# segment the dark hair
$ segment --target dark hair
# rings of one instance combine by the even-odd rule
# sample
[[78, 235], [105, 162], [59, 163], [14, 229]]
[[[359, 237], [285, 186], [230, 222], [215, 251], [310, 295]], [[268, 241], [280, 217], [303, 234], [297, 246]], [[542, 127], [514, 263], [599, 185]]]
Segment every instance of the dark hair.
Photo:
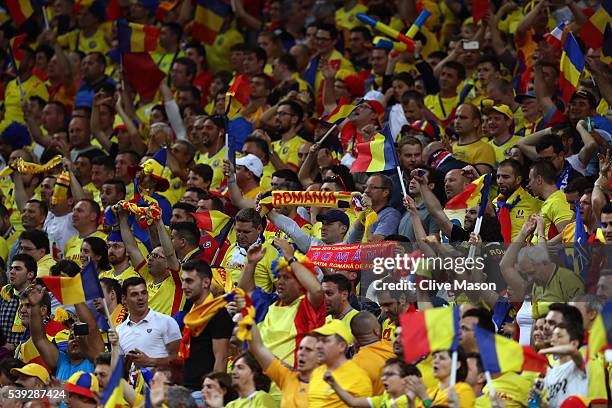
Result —
[[466, 353], [466, 360], [472, 358], [476, 360], [476, 364], [478, 373], [480, 373], [484, 372], [484, 368], [480, 354], [481, 353], [474, 352], [470, 352], [472, 353]]
[[127, 295], [128, 291], [130, 287], [142, 285], [145, 285], [145, 289], [146, 287], [146, 281], [141, 277], [131, 277], [123, 281], [122, 288], [122, 295], [128, 296]]
[[235, 217], [235, 222], [249, 222], [256, 228], [263, 225], [262, 222], [262, 218], [260, 214], [253, 208], [244, 208], [239, 210]]
[[393, 81], [399, 81], [403, 82], [409, 87], [414, 87], [414, 78], [409, 73], [405, 72], [401, 72], [393, 75], [391, 79]]
[[100, 206], [96, 201], [89, 199], [82, 199], [78, 201], [81, 202], [85, 202], [89, 203], [91, 209], [96, 215], [96, 220], [99, 219], [101, 211]]
[[92, 56], [96, 59], [99, 64], [103, 65], [104, 68], [106, 68], [106, 59], [104, 55], [100, 52], [96, 51], [94, 51], [86, 54], [85, 56]]
[[490, 63], [493, 67], [495, 71], [500, 71], [501, 68], [499, 60], [496, 55], [489, 54], [485, 54], [478, 57], [476, 65], [477, 65], [485, 63]]
[[91, 161], [92, 166], [95, 165], [99, 166], [103, 166], [107, 171], [113, 171], [114, 173], [115, 167], [114, 161], [110, 156], [104, 155], [99, 155], [97, 156], [92, 158]]
[[41, 44], [36, 48], [35, 52], [36, 54], [40, 53], [44, 53], [47, 60], [51, 59], [55, 53], [53, 48], [50, 46], [46, 44]]
[[226, 119], [224, 115], [213, 115], [208, 117], [206, 120], [209, 120], [213, 122], [217, 128], [225, 130], [226, 126]]
[[34, 277], [36, 277], [37, 271], [37, 264], [35, 259], [31, 256], [27, 254], [21, 253], [23, 254], [17, 254], [13, 257], [12, 261], [19, 261], [23, 263], [25, 268], [27, 272], [34, 272]]
[[330, 36], [333, 40], [337, 39], [338, 35], [338, 31], [335, 25], [334, 24], [326, 23], [318, 23], [320, 24], [316, 24], [317, 28], [317, 30], [321, 30], [326, 31], [330, 34]]
[[155, 110], [160, 112], [161, 113], [163, 117], [165, 122], [169, 121], [168, 120], [168, 116], [167, 114], [164, 106], [160, 104], [156, 104], [151, 108], [151, 112]]
[[177, 23], [173, 22], [164, 22], [166, 23], [162, 23], [162, 27], [165, 27], [170, 29], [177, 38], [177, 42], [179, 42], [180, 41], [183, 34], [183, 29], [181, 25]]
[[181, 87], [177, 90], [180, 92], [190, 92], [193, 98], [196, 102], [201, 100], [201, 94], [200, 90], [196, 87], [192, 85], [189, 85]]
[[293, 181], [300, 182], [298, 177], [296, 173], [293, 170], [289, 169], [281, 169], [273, 172], [271, 176], [274, 177], [285, 179], [287, 181]]
[[0, 362], [0, 372], [13, 383], [17, 380], [18, 376], [12, 374], [10, 369], [17, 368], [22, 368], [25, 364], [23, 361], [12, 357], [7, 357]]
[[582, 325], [578, 325], [570, 323], [563, 321], [555, 326], [555, 328], [564, 329], [567, 331], [570, 341], [578, 341], [578, 347], [582, 346], [584, 342], [584, 329]]
[[[458, 352], [458, 359], [459, 365], [456, 372], [456, 381], [461, 382], [465, 381], [468, 371], [467, 360], [466, 355], [461, 347], [458, 347], [457, 354]], [[443, 350], [451, 356], [452, 353], [448, 350]], [[442, 351], [438, 351], [433, 353], [434, 354], [441, 352]]]
[[201, 279], [207, 278], [212, 280], [213, 276], [212, 271], [208, 263], [200, 259], [190, 259], [183, 264], [181, 268], [184, 271], [194, 271], [198, 274]]
[[191, 204], [183, 202], [178, 202], [171, 208], [174, 209], [178, 209], [183, 210], [189, 213], [195, 213], [197, 210], [197, 208]]
[[346, 291], [349, 295], [352, 290], [352, 285], [348, 278], [343, 275], [339, 274], [332, 274], [324, 276], [322, 282], [327, 282], [335, 284], [337, 287], [339, 292], [343, 292]]
[[415, 365], [407, 363], [406, 361], [397, 357], [393, 357], [386, 360], [384, 364], [385, 368], [392, 365], [398, 365], [400, 372], [400, 376], [403, 377], [411, 376], [413, 375], [419, 377], [423, 377], [420, 371]]
[[442, 67], [442, 68], [446, 68], [455, 70], [457, 72], [458, 76], [461, 81], [465, 79], [466, 77], [466, 72], [465, 68], [461, 63], [454, 61], [446, 61]]
[[254, 136], [249, 136], [245, 139], [244, 143], [246, 144], [247, 142], [252, 143], [254, 143], [257, 147], [259, 149], [263, 152], [265, 160], [265, 161], [269, 161], [270, 155], [270, 149], [267, 143], [262, 139], [258, 137]]
[[547, 148], [552, 147], [555, 154], [559, 154], [563, 152], [563, 145], [560, 138], [554, 135], [547, 135], [542, 138], [540, 142], [536, 146], [536, 152], [539, 153]]
[[256, 47], [248, 47], [244, 50], [244, 54], [255, 54], [257, 61], [266, 61], [268, 56], [267, 55], [266, 51], [262, 48], [258, 46], [254, 46]]
[[20, 234], [19, 240], [28, 240], [32, 242], [36, 249], [44, 249], [46, 254], [50, 254], [50, 243], [47, 234], [43, 231], [35, 229], [27, 229]]
[[294, 56], [290, 54], [281, 54], [277, 59], [278, 63], [286, 66], [288, 70], [292, 72], [297, 72], [298, 68], [296, 60]]
[[401, 104], [408, 104], [412, 99], [419, 106], [424, 106], [424, 99], [423, 95], [416, 91], [407, 91], [402, 94], [402, 95], [400, 99]]
[[297, 102], [292, 100], [286, 100], [278, 104], [278, 107], [285, 105], [289, 107], [293, 114], [294, 115], [299, 119], [300, 123], [303, 119], [304, 114], [304, 110], [301, 105]]
[[189, 162], [185, 164], [188, 165], [192, 161], [195, 156], [196, 152], [196, 150], [195, 146], [190, 143], [189, 141], [185, 140], [178, 140], [174, 143], [185, 146], [186, 150], [186, 154], [190, 156]]
[[544, 161], [540, 161], [532, 164], [531, 169], [536, 176], [541, 176], [546, 183], [551, 185], [556, 183], [557, 175], [554, 166], [549, 162]]
[[502, 161], [501, 161], [498, 167], [507, 166], [512, 168], [515, 175], [516, 176], [521, 176], [523, 175], [523, 171], [520, 163], [517, 161], [513, 159], [506, 159]]
[[492, 316], [490, 312], [482, 308], [476, 308], [466, 311], [462, 316], [462, 318], [470, 317], [474, 317], [478, 319], [477, 326], [482, 329], [486, 330], [490, 332], [495, 333], [495, 325], [492, 319]]
[[345, 191], [355, 191], [356, 187], [352, 176], [349, 169], [345, 166], [341, 164], [336, 165], [332, 165], [325, 168], [321, 170], [321, 174], [325, 171], [329, 170], [340, 177], [346, 188]]
[[51, 276], [61, 276], [62, 272], [70, 277], [74, 277], [80, 274], [81, 270], [80, 266], [75, 262], [70, 260], [62, 259], [52, 266], [51, 265], [50, 272]]
[[232, 382], [230, 374], [223, 372], [212, 372], [204, 375], [202, 382], [207, 378], [218, 382], [220, 386], [225, 392], [223, 401], [225, 406], [230, 402], [238, 398], [238, 393], [232, 388]]
[[593, 188], [593, 183], [585, 177], [580, 176], [571, 180], [568, 184], [564, 191], [565, 194], [572, 193], [577, 193], [581, 196], [586, 193], [591, 193]]
[[244, 359], [246, 365], [250, 368], [253, 373], [253, 378], [256, 390], [262, 390], [268, 392], [271, 384], [271, 380], [267, 376], [263, 374], [263, 370], [261, 366], [251, 353], [247, 351], [242, 353], [235, 358], [234, 364], [240, 360], [240, 359]]
[[197, 164], [190, 170], [192, 171], [202, 178], [203, 180], [208, 182], [212, 181], [213, 175], [213, 171], [211, 167], [209, 165], [199, 163], [201, 164]]
[[267, 89], [271, 90], [273, 86], [272, 78], [268, 75], [264, 73], [259, 73], [251, 76], [251, 79], [256, 78], [262, 79], [264, 82]]
[[583, 327], [583, 319], [579, 309], [573, 306], [569, 305], [565, 303], [554, 303], [549, 306], [548, 311], [557, 311], [563, 315], [563, 322], [569, 325], [574, 325], [578, 326]]
[[119, 152], [117, 155], [121, 154], [125, 154], [129, 156], [131, 160], [132, 163], [130, 163], [135, 165], [139, 163], [140, 159], [141, 156], [136, 152], [132, 150], [128, 150], [128, 151]]
[[302, 191], [304, 190], [302, 185], [301, 184], [294, 181], [287, 180], [283, 182], [277, 187], [277, 188], [282, 191]]
[[195, 77], [197, 71], [197, 67], [195, 62], [189, 58], [187, 57], [179, 57], [173, 62], [176, 64], [181, 64], [185, 66], [186, 68], [186, 75], [191, 78], [192, 81]]
[[94, 366], [101, 365], [111, 365], [111, 354], [108, 352], [103, 352], [96, 356], [96, 357], [94, 361]]
[[10, 213], [9, 215], [8, 210], [6, 207], [3, 203], [0, 203], [0, 218], [10, 217]]
[[372, 40], [372, 34], [370, 30], [367, 27], [363, 26], [359, 26], [352, 28], [349, 33], [358, 33], [362, 34], [366, 42], [370, 43]]
[[100, 279], [100, 281], [101, 285], [105, 288], [107, 292], [114, 292], [116, 296], [118, 304], [119, 303], [121, 303], [122, 286], [121, 285], [118, 280], [117, 280], [113, 278], [104, 278]]
[[104, 156], [105, 156], [104, 152], [99, 149], [95, 148], [83, 152], [79, 154], [78, 153], [77, 159], [82, 157], [88, 159], [93, 165], [93, 159], [97, 157]]
[[103, 186], [105, 184], [114, 186], [116, 189], [122, 193], [124, 197], [125, 197], [127, 193], [125, 185], [122, 180], [116, 179], [108, 179], [110, 180], [106, 180], [103, 182]]
[[603, 215], [604, 214], [612, 214], [612, 202], [608, 201], [603, 207], [601, 211]]
[[198, 200], [203, 199], [205, 199], [208, 195], [208, 193], [204, 190], [200, 188], [196, 187], [190, 187], [185, 190], [185, 192], [193, 192], [197, 194]]
[[105, 240], [98, 237], [92, 237], [84, 238], [83, 242], [89, 244], [91, 248], [94, 255], [101, 257], [97, 265], [98, 273], [111, 269], [108, 257], [108, 246]]
[[190, 246], [195, 247], [199, 246], [200, 236], [200, 232], [196, 224], [192, 222], [180, 222], [172, 224], [171, 229], [177, 233], [180, 238], [185, 240]]

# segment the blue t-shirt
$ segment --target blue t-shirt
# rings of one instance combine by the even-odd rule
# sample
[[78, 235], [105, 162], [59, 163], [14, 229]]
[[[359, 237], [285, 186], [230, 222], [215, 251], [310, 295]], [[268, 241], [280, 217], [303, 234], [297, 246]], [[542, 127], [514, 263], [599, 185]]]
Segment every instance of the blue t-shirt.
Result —
[[55, 376], [62, 382], [67, 381], [71, 376], [73, 374], [77, 372], [82, 371], [89, 373], [94, 373], [94, 365], [90, 360], [84, 359], [80, 364], [76, 365], [71, 364], [67, 353], [60, 351], [59, 353], [57, 366]]

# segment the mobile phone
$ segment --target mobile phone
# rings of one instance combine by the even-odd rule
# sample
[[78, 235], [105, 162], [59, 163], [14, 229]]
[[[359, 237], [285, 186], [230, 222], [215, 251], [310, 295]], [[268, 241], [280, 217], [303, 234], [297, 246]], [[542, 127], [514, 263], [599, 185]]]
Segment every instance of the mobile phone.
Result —
[[419, 168], [417, 173], [419, 177], [423, 177], [425, 174], [425, 170]]
[[87, 323], [83, 322], [78, 322], [73, 324], [73, 332], [75, 336], [87, 336], [89, 333], [89, 328]]
[[479, 48], [479, 42], [477, 41], [465, 41], [467, 42], [463, 42], [463, 49], [466, 50], [478, 50]]

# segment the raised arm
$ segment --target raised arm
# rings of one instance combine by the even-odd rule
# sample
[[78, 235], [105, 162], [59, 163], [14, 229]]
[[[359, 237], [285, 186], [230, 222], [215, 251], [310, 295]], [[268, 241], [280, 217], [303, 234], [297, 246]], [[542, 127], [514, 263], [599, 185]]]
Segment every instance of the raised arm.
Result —
[[28, 291], [28, 300], [31, 306], [30, 313], [30, 325], [31, 337], [38, 352], [47, 366], [53, 371], [56, 369], [59, 357], [59, 350], [48, 338], [45, 332], [43, 324], [43, 316], [41, 310], [41, 303], [43, 295], [45, 289], [38, 285], [34, 285]]
[[[543, 76], [542, 65], [536, 62], [533, 72], [534, 74], [534, 88], [538, 104], [542, 109], [545, 114], [555, 107], [552, 97], [548, 92]], [[543, 1], [539, 3], [540, 5], [546, 1]]]
[[368, 398], [362, 397], [356, 397], [351, 394], [347, 391], [342, 388], [336, 381], [330, 371], [327, 371], [324, 375], [324, 379], [345, 404], [352, 407], [365, 408], [369, 408], [370, 406]]
[[296, 222], [290, 218], [279, 213], [275, 210], [271, 210], [267, 215], [270, 221], [290, 238], [291, 238], [302, 253], [307, 253], [312, 243], [312, 237], [302, 230]]
[[546, 128], [522, 138], [518, 141], [517, 145], [523, 154], [531, 160], [535, 162], [538, 158], [538, 154], [536, 150], [536, 145], [539, 144], [544, 137], [552, 134], [552, 128]]
[[265, 346], [256, 325], [251, 328], [252, 338], [248, 343], [249, 349], [264, 370], [268, 368], [276, 356]]
[[[325, 297], [321, 284], [314, 274], [298, 261], [294, 261], [290, 265], [294, 273], [296, 278], [305, 290], [308, 300], [314, 309], [318, 309], [324, 303]], [[281, 249], [286, 260], [289, 261], [294, 257], [295, 251], [292, 245], [286, 240], [275, 238], [274, 240], [274, 244]]]
[[599, 166], [599, 176], [594, 185], [591, 201], [592, 205], [592, 210], [598, 221], [601, 221], [601, 210], [609, 200], [610, 192], [610, 176], [612, 165], [612, 159], [610, 156], [610, 150], [606, 149], [604, 154], [598, 154]]
[[249, 248], [247, 252], [247, 256], [246, 263], [242, 272], [241, 272], [237, 286], [243, 290], [248, 294], [252, 293], [255, 290], [256, 286], [254, 278], [254, 275], [257, 264], [264, 256], [267, 248], [263, 248], [260, 244]]
[[444, 213], [442, 205], [433, 192], [433, 191], [428, 188], [427, 184], [429, 183], [426, 175], [419, 176], [419, 170], [416, 169], [411, 172], [411, 176], [418, 182], [423, 201], [426, 205], [428, 211], [432, 216], [440, 228], [440, 229], [446, 236], [450, 236], [453, 226], [447, 215]]
[[536, 4], [530, 11], [521, 21], [516, 30], [515, 35], [517, 38], [522, 39], [528, 31], [534, 24], [537, 17], [539, 13], [543, 11], [543, 9], [547, 7], [549, 2], [545, 0]]
[[180, 112], [178, 105], [175, 100], [170, 89], [167, 85], [165, 81], [162, 81], [159, 88], [167, 115], [171, 126], [175, 133], [178, 140], [186, 140], [186, 130]]
[[43, 134], [41, 128], [41, 124], [31, 112], [31, 102], [25, 99], [22, 102], [23, 115], [26, 121], [26, 124], [30, 134], [35, 141], [41, 145], [47, 148], [49, 147], [52, 141], [51, 136], [47, 134]]
[[128, 215], [127, 211], [122, 208], [117, 204], [114, 207], [118, 214], [120, 230], [121, 236], [125, 245], [128, 255], [131, 261], [134, 266], [141, 265], [145, 260], [145, 258], [138, 247], [136, 240], [132, 231], [128, 223]]
[[233, 205], [240, 209], [245, 208], [255, 208], [256, 204], [255, 200], [244, 198], [236, 182], [236, 177], [235, 170], [233, 166], [228, 159], [223, 159], [223, 174], [227, 177], [228, 181], [228, 189], [230, 194], [230, 198]]
[[14, 195], [15, 203], [19, 211], [22, 213], [29, 198], [25, 190], [21, 173], [15, 170], [11, 174], [11, 178], [13, 179], [14, 189]]
[[99, 110], [101, 105], [110, 104], [112, 105], [112, 97], [104, 97], [105, 93], [101, 90], [94, 95], [92, 111], [90, 122], [91, 131], [94, 136], [106, 151], [110, 152], [112, 145], [109, 136], [102, 130], [100, 126], [99, 115]]
[[536, 227], [536, 221], [533, 217], [529, 217], [523, 226], [519, 233], [508, 247], [500, 262], [500, 270], [504, 279], [508, 285], [512, 288], [514, 293], [521, 297], [526, 291], [527, 287], [524, 279], [516, 268], [519, 253], [525, 242], [533, 233]]
[[580, 120], [577, 125], [576, 128], [581, 137], [582, 141], [584, 145], [580, 150], [578, 154], [580, 161], [586, 167], [596, 153], [598, 148], [598, 144], [590, 133], [587, 129], [586, 121]]
[[320, 62], [321, 68], [321, 72], [324, 78], [323, 85], [322, 96], [323, 94], [322, 102], [323, 100], [324, 112], [327, 114], [333, 111], [337, 105], [334, 84], [337, 71], [331, 65], [328, 60], [322, 58]]
[[104, 351], [104, 343], [101, 337], [97, 322], [86, 303], [80, 303], [75, 305], [75, 310], [81, 322], [87, 323], [89, 330], [87, 336], [79, 337], [81, 347], [84, 357], [93, 362], [97, 356]]
[[161, 245], [169, 267], [172, 270], [178, 271], [180, 268], [180, 263], [176, 255], [176, 253], [172, 244], [171, 238], [166, 229], [166, 228], [161, 219], [155, 221], [156, 230], [159, 238], [160, 244]]
[[312, 184], [316, 176], [317, 168], [317, 154], [321, 146], [317, 143], [314, 143], [310, 148], [308, 154], [305, 159], [298, 173], [298, 177], [303, 187], [305, 188]]

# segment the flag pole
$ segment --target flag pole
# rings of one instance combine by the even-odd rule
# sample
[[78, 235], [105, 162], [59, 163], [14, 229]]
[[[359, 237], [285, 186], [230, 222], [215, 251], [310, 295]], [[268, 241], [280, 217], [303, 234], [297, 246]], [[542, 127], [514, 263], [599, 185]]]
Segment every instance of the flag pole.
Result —
[[339, 126], [336, 124], [334, 124], [323, 136], [320, 140], [315, 143], [318, 143], [319, 145], [323, 143], [326, 138]]
[[23, 100], [25, 96], [25, 92], [22, 86], [22, 83], [20, 78], [19, 75], [17, 63], [13, 53], [12, 47], [10, 45], [8, 48], [8, 53], [10, 60], [10, 62], [13, 66], [15, 70], [16, 78], [15, 76], [16, 85], [17, 83], [19, 89], [22, 102], [24, 102]]
[[46, 29], [48, 30], [50, 28], [49, 21], [46, 10], [46, 6], [44, 4], [41, 6], [43, 19], [44, 20], [45, 28]]
[[493, 381], [492, 378], [490, 371], [487, 370], [484, 372], [486, 381], [489, 388], [489, 395], [492, 400], [495, 395], [495, 392], [494, 387], [492, 381]]
[[[483, 217], [484, 216], [479, 215], [475, 223], [475, 227], [473, 232], [476, 234], [480, 233]], [[468, 258], [473, 258], [475, 257], [476, 249], [476, 245], [470, 245], [468, 256]]]
[[102, 298], [105, 312], [108, 322], [110, 328], [114, 330], [115, 330], [115, 327], [113, 321], [112, 323], [111, 315], [109, 311], [109, 310], [106, 299], [104, 298]]
[[454, 387], [456, 383], [456, 376], [458, 357], [458, 352], [459, 351], [456, 350], [452, 351], [451, 360], [451, 370], [450, 383], [450, 387]]
[[403, 194], [404, 197], [408, 195], [403, 177], [403, 174], [399, 165], [396, 167], [399, 177], [399, 179]]

